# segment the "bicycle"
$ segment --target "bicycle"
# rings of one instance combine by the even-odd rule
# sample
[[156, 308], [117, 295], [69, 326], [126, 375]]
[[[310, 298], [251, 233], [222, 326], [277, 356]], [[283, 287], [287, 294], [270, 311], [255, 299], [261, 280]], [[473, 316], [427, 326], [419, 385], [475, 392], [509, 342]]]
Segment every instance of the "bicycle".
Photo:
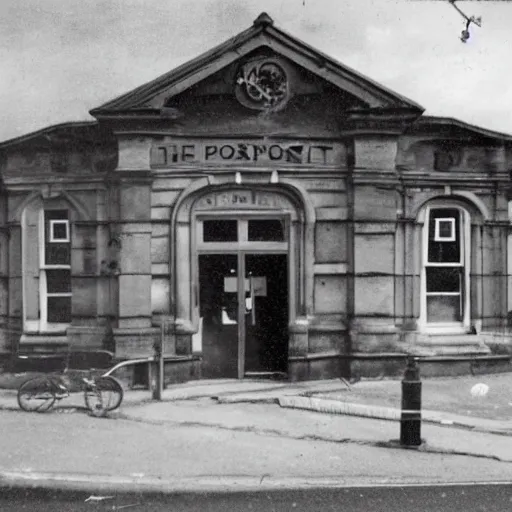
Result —
[[[19, 387], [17, 395], [18, 404], [22, 410], [29, 412], [46, 412], [52, 409], [54, 403], [70, 396], [71, 392], [70, 387], [65, 378], [72, 366], [71, 361], [76, 360], [87, 361], [88, 356], [100, 356], [105, 360], [105, 356], [112, 358], [112, 354], [105, 351], [88, 352], [68, 351], [64, 368], [60, 373], [50, 373], [46, 375], [34, 377], [26, 381]], [[93, 416], [103, 416], [109, 411], [115, 410], [121, 405], [124, 394], [121, 383], [107, 371], [97, 377], [92, 376], [94, 369], [89, 366], [89, 377], [80, 377], [79, 384], [84, 396], [85, 404]]]

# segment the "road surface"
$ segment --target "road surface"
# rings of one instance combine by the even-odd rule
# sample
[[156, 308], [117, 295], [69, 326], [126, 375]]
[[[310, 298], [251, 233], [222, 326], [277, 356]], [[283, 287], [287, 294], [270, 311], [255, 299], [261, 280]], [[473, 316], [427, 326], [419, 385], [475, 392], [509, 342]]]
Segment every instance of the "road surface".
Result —
[[0, 511], [5, 512], [104, 512], [108, 511], [147, 512], [197, 512], [207, 510], [211, 512], [242, 511], [303, 512], [338, 512], [342, 510], [353, 512], [433, 512], [466, 512], [470, 511], [503, 512], [512, 509], [512, 483], [475, 485], [364, 487], [356, 488], [293, 490], [279, 491], [230, 493], [168, 494], [125, 494], [93, 495], [81, 492], [64, 492], [16, 489], [2, 489], [0, 493]]

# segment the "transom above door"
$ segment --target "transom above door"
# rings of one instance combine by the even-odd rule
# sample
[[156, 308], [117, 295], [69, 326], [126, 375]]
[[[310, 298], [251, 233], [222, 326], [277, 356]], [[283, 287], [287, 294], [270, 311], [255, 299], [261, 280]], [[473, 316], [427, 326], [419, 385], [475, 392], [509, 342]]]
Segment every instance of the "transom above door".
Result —
[[213, 217], [198, 218], [196, 225], [196, 248], [201, 251], [218, 251], [259, 250], [276, 252], [287, 251], [289, 243], [289, 223], [287, 218], [273, 215], [259, 216], [255, 218], [247, 217], [233, 218], [231, 214], [224, 215], [220, 214]]

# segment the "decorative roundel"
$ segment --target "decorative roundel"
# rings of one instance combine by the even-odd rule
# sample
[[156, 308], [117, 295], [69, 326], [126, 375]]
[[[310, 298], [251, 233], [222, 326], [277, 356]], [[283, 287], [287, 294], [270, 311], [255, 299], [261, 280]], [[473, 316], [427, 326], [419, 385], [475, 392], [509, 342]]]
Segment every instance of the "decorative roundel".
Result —
[[237, 74], [235, 88], [235, 93], [237, 98], [241, 104], [249, 108], [257, 110], [271, 110], [276, 111], [284, 108], [290, 97], [289, 84], [289, 80], [286, 72], [282, 64], [275, 59], [263, 58], [264, 59], [253, 60], [242, 65]]

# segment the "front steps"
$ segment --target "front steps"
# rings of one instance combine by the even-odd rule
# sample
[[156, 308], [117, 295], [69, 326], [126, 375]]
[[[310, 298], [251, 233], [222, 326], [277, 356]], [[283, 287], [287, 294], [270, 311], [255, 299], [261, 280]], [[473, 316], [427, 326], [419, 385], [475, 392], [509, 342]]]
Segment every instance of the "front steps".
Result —
[[[479, 375], [512, 372], [511, 355], [471, 354], [461, 354], [463, 355], [439, 356], [416, 356], [420, 370], [420, 378], [437, 377], [452, 377], [468, 375]], [[405, 370], [409, 353], [355, 353], [344, 357], [349, 373], [346, 377], [354, 381], [362, 379], [373, 379], [402, 378]]]
[[495, 373], [512, 372], [511, 354], [512, 350], [512, 342], [507, 335], [498, 336], [494, 333], [466, 334], [429, 334], [414, 332], [405, 332], [400, 335], [400, 339], [394, 352], [353, 353], [344, 356], [349, 370], [350, 378], [356, 380], [360, 378], [378, 379], [392, 377], [397, 378], [403, 376], [407, 357], [412, 356], [417, 357], [422, 377], [443, 377], [469, 375], [481, 375]]
[[491, 354], [491, 348], [485, 343], [488, 339], [486, 335], [482, 334], [429, 334], [412, 332], [414, 333], [404, 333], [403, 340], [407, 353], [414, 355], [426, 357], [477, 355], [487, 355]]

